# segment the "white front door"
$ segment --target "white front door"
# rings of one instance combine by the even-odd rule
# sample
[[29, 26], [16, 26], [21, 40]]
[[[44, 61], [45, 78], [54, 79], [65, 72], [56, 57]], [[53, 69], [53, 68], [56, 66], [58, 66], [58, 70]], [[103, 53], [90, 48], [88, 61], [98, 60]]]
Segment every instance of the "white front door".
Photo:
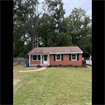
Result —
[[46, 65], [48, 64], [48, 55], [43, 55], [43, 64]]

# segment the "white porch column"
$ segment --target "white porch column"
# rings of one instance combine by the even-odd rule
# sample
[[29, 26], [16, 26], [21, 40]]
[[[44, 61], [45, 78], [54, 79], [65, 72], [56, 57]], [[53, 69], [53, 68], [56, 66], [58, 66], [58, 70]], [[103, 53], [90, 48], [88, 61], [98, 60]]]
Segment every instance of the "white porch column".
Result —
[[31, 62], [30, 61], [30, 54], [29, 57], [29, 67]]
[[49, 60], [50, 62], [49, 58], [50, 58], [48, 53], [48, 66], [49, 64]]
[[42, 65], [42, 54], [39, 56], [41, 56], [40, 65]]
[[50, 53], [49, 55], [49, 66], [50, 64]]

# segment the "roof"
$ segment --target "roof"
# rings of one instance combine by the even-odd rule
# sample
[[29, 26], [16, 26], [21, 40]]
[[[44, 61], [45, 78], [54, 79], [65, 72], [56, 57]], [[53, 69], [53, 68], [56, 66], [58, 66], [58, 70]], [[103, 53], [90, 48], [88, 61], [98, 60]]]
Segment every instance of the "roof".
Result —
[[83, 51], [77, 46], [65, 46], [61, 47], [36, 47], [29, 52], [28, 55], [39, 54], [54, 54], [61, 53], [59, 54], [63, 53], [61, 54], [66, 53], [83, 53]]

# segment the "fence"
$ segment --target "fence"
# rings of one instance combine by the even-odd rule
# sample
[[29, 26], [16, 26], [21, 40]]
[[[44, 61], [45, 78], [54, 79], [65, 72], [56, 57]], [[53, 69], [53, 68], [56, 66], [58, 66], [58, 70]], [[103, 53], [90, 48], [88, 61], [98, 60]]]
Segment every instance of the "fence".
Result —
[[86, 64], [91, 65], [92, 65], [92, 60], [86, 60]]
[[13, 58], [13, 65], [21, 64], [26, 62], [27, 61], [29, 60], [26, 58], [21, 58], [23, 57], [19, 58]]

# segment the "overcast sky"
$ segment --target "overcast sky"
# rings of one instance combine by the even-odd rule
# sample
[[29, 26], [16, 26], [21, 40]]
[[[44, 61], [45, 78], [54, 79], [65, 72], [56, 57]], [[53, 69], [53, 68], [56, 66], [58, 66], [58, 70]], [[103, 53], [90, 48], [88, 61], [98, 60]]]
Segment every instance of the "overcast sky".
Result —
[[90, 16], [91, 20], [92, 18], [92, 0], [62, 0], [62, 1], [64, 4], [64, 9], [66, 10], [65, 17], [69, 16], [72, 10], [73, 8], [74, 10], [74, 7], [78, 8], [79, 7], [85, 10], [87, 15]]

